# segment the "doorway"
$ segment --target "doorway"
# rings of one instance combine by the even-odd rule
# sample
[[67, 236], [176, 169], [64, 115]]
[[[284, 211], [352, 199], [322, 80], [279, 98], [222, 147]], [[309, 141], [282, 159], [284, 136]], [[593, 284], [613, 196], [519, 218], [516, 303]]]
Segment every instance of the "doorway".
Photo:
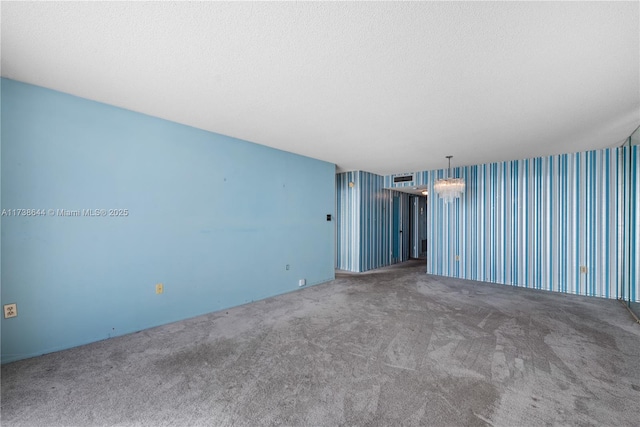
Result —
[[411, 195], [409, 203], [410, 211], [409, 225], [410, 231], [409, 245], [410, 251], [410, 258], [417, 259], [426, 259], [427, 249], [427, 197], [423, 196]]
[[401, 255], [401, 247], [400, 247], [402, 228], [401, 230], [400, 199], [399, 195], [394, 195], [392, 203], [393, 212], [392, 217], [392, 263], [396, 263], [399, 262]]

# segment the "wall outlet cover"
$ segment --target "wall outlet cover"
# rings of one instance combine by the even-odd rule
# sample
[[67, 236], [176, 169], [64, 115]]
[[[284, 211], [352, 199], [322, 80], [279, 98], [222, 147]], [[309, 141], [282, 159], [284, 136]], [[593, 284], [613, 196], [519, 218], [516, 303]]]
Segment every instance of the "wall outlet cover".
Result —
[[13, 303], [11, 304], [7, 304], [3, 306], [4, 310], [4, 318], [12, 318], [17, 316], [17, 304]]
[[306, 285], [306, 279], [300, 279], [299, 282], [299, 286], [301, 287]]
[[164, 289], [162, 283], [158, 283], [157, 285], [156, 283], [156, 294], [162, 294]]

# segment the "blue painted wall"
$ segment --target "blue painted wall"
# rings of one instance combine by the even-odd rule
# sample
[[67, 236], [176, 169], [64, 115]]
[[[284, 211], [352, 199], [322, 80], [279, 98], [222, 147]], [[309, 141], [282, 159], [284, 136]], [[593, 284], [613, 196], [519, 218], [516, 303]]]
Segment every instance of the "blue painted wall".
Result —
[[[337, 199], [337, 250], [336, 265], [338, 269], [356, 272], [362, 272], [407, 260], [409, 256], [409, 243], [410, 233], [402, 231], [402, 255], [395, 260], [392, 256], [393, 235], [392, 237], [393, 203], [394, 195], [399, 197], [400, 210], [400, 229], [407, 228], [409, 223], [409, 198], [408, 194], [391, 191], [384, 188], [384, 177], [364, 171], [356, 171], [338, 174], [336, 179]], [[353, 186], [348, 185], [353, 182]]]
[[[448, 205], [436, 196], [429, 197], [428, 207], [428, 234], [427, 271], [434, 274], [591, 296], [613, 298], [628, 297], [633, 301], [639, 301], [640, 229], [638, 147], [610, 149], [530, 159], [454, 168], [453, 176], [465, 178], [466, 192], [462, 198]], [[415, 172], [416, 180], [429, 186], [429, 194], [433, 194], [433, 182], [446, 176], [447, 170]], [[393, 188], [393, 175], [385, 177], [385, 183]], [[580, 272], [580, 266], [587, 266], [587, 274]]]
[[[305, 278], [309, 286], [334, 279], [334, 221], [326, 222], [326, 214], [335, 214], [335, 165], [25, 84], [2, 79], [1, 209], [128, 209], [128, 217], [57, 216], [3, 216], [1, 235], [2, 266], [2, 304], [18, 303], [18, 318], [2, 319], [2, 362], [25, 358], [139, 330], [298, 289], [298, 279]], [[164, 295], [155, 295], [155, 283], [164, 283]]]

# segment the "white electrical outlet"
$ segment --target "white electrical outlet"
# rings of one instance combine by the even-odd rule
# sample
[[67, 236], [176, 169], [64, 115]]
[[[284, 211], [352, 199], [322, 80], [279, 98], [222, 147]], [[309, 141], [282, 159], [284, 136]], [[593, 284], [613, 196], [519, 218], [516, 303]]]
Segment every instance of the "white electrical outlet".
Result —
[[13, 303], [11, 304], [7, 304], [3, 306], [4, 308], [4, 318], [9, 318], [16, 317], [17, 315], [17, 304]]
[[299, 282], [299, 286], [301, 287], [306, 285], [306, 279], [300, 279]]

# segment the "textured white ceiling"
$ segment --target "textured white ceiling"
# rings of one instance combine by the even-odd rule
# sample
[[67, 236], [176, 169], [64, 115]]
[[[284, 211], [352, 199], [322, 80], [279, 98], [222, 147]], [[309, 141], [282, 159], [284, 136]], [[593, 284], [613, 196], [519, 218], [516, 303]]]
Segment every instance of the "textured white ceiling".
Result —
[[107, 2], [101, 3], [1, 2], [1, 70], [2, 76], [335, 163], [340, 170], [360, 170], [388, 174], [446, 167], [445, 154], [454, 155], [453, 166], [473, 164], [613, 146], [623, 141], [640, 123], [640, 59], [639, 2], [509, 2], [261, 3]]

